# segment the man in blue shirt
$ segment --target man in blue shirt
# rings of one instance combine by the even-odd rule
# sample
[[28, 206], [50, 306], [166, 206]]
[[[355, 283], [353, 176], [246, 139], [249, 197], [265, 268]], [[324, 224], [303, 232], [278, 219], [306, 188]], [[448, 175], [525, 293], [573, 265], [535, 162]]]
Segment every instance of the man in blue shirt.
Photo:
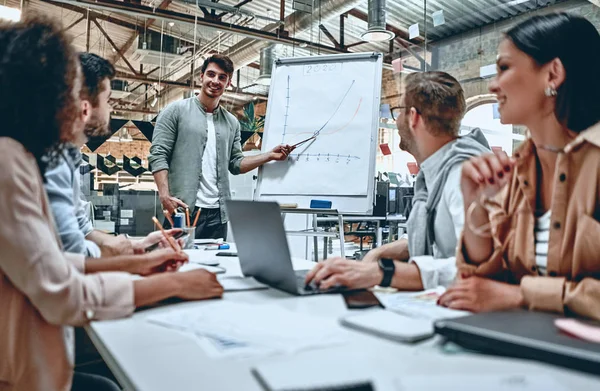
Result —
[[62, 151], [62, 158], [56, 166], [46, 171], [45, 176], [45, 185], [55, 221], [56, 227], [62, 242], [64, 251], [84, 254], [89, 257], [111, 256], [144, 252], [144, 248], [161, 240], [161, 232], [152, 233], [142, 240], [132, 240], [122, 235], [114, 236], [94, 229], [88, 217], [86, 204], [80, 197], [79, 174], [76, 172], [81, 162], [81, 156], [80, 149], [89, 137], [106, 136], [109, 132], [110, 113], [112, 108], [109, 102], [111, 94], [111, 80], [115, 75], [115, 69], [108, 61], [94, 54], [88, 53], [80, 53], [79, 57], [84, 80], [81, 93], [82, 97], [82, 114], [86, 121], [85, 134], [75, 145], [70, 145]]

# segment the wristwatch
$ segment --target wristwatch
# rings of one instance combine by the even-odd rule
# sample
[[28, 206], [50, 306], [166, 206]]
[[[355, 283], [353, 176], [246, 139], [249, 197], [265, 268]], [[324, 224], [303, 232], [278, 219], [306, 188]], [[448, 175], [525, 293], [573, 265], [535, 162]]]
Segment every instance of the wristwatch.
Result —
[[389, 287], [392, 281], [393, 276], [395, 271], [395, 265], [393, 259], [382, 258], [378, 260], [378, 264], [383, 273], [383, 277], [381, 282], [379, 285], [382, 287]]

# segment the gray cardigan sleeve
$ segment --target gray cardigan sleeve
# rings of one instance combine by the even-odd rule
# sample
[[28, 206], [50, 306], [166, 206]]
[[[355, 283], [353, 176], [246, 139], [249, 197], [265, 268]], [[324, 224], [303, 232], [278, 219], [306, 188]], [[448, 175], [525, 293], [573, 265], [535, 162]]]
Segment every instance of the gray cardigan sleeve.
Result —
[[229, 170], [231, 174], [236, 175], [240, 174], [241, 163], [244, 157], [242, 150], [241, 141], [241, 131], [239, 122], [236, 118], [235, 123], [236, 125], [234, 139], [232, 144], [230, 160], [229, 166]]
[[174, 103], [165, 108], [158, 116], [152, 139], [152, 144], [150, 149], [150, 153], [148, 157], [149, 164], [153, 173], [164, 170], [169, 170], [169, 165], [175, 142], [177, 137], [179, 110], [178, 104]]

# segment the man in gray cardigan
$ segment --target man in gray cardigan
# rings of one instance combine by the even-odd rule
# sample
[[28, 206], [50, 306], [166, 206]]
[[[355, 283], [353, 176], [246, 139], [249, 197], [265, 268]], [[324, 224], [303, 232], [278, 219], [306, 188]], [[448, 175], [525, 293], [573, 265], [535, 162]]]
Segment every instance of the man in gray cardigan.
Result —
[[171, 215], [179, 208], [184, 210], [189, 207], [192, 222], [200, 212], [196, 232], [196, 238], [225, 238], [227, 231], [227, 217], [224, 200], [230, 197], [229, 172], [235, 175], [248, 172], [270, 161], [281, 161], [286, 159], [293, 148], [287, 145], [281, 145], [266, 153], [255, 156], [244, 156], [242, 152], [240, 125], [237, 119], [219, 104], [225, 89], [230, 86], [234, 69], [233, 64], [227, 56], [215, 54], [205, 60], [201, 68], [201, 93], [197, 96], [171, 103], [159, 115], [155, 128], [148, 160], [155, 179], [164, 213]]
[[340, 258], [327, 260], [318, 264], [307, 276], [307, 283], [313, 282], [325, 290], [338, 284], [352, 289], [367, 288], [377, 285], [404, 290], [421, 290], [451, 285], [457, 273], [455, 255], [457, 243], [464, 224], [464, 207], [460, 184], [460, 176], [462, 163], [472, 157], [491, 152], [482, 132], [478, 128], [466, 135], [459, 137], [460, 125], [466, 109], [466, 104], [462, 87], [455, 78], [444, 72], [423, 72], [409, 74], [404, 80], [404, 89], [400, 92], [399, 106], [392, 109], [400, 137], [400, 149], [412, 153], [419, 166], [420, 170], [415, 183], [415, 195], [407, 225], [408, 237], [369, 251], [361, 262], [352, 261]]

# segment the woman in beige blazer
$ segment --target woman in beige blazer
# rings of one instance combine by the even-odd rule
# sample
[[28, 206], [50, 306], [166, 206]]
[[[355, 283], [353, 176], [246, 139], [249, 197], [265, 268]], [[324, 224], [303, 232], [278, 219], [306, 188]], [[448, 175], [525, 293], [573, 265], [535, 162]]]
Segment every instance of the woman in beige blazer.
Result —
[[[185, 299], [202, 299], [222, 296], [222, 289], [214, 275], [203, 270], [178, 273], [164, 273], [133, 281], [130, 274], [122, 272], [88, 273], [82, 255], [63, 253], [56, 234], [42, 183], [42, 174], [61, 150], [62, 143], [71, 141], [84, 130], [79, 98], [81, 83], [81, 72], [73, 49], [60, 27], [49, 21], [37, 18], [14, 24], [0, 25], [0, 166], [0, 280], [0, 390], [71, 390], [73, 374], [73, 353], [72, 326], [83, 325], [92, 320], [126, 317], [137, 307], [175, 296]], [[184, 259], [174, 252], [166, 257], [176, 261]]]
[[473, 158], [463, 166], [461, 184], [467, 215], [463, 236], [459, 244], [457, 260], [460, 273], [464, 278], [440, 297], [440, 303], [451, 308], [478, 311], [502, 310], [523, 307], [532, 310], [571, 314], [600, 320], [600, 76], [597, 71], [600, 67], [600, 34], [593, 24], [583, 17], [564, 13], [556, 13], [530, 18], [507, 31], [498, 48], [497, 76], [490, 84], [490, 91], [498, 97], [501, 123], [526, 125], [531, 134], [510, 158], [503, 152]]

